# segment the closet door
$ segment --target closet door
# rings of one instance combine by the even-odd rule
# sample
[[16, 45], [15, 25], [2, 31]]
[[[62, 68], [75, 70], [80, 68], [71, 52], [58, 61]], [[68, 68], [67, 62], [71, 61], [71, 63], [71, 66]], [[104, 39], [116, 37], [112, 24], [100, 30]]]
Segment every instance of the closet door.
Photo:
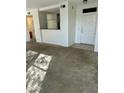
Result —
[[81, 28], [81, 32], [80, 36], [81, 34], [80, 38], [80, 42], [82, 43], [89, 44], [93, 44], [94, 46], [95, 40], [96, 27], [97, 15], [93, 14], [95, 15], [82, 15], [82, 19]]

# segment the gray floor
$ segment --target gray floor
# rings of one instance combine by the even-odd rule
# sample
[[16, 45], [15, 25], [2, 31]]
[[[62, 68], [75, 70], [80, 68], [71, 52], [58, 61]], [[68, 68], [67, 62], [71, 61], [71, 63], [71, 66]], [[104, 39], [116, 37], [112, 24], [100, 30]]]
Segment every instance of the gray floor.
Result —
[[40, 93], [98, 93], [98, 79], [97, 81], [98, 73], [98, 61], [97, 57], [98, 57], [97, 53], [92, 52], [92, 51], [81, 49], [79, 49], [71, 47], [67, 48], [59, 46], [52, 45], [46, 44], [28, 43], [27, 44], [27, 50], [32, 50], [49, 55], [52, 55], [53, 57], [52, 61], [51, 62], [48, 70], [44, 81], [42, 87], [42, 91], [41, 89]]
[[76, 43], [71, 46], [72, 47], [82, 49], [87, 50], [94, 51], [94, 45], [85, 44], [81, 43], [80, 44]]

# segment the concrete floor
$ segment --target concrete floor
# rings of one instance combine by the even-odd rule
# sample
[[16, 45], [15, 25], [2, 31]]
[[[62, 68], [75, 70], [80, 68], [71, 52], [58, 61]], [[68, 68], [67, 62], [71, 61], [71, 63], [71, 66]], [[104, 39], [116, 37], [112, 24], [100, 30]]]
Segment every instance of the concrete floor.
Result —
[[31, 43], [27, 43], [27, 47], [26, 45], [27, 50], [31, 50], [36, 51], [40, 53], [43, 53], [48, 55], [52, 55], [53, 57], [52, 61], [51, 62], [45, 78], [43, 82], [42, 89], [40, 92], [41, 93], [98, 93], [98, 64], [97, 53], [94, 53], [94, 52], [81, 49], [79, 49], [71, 47], [67, 48], [59, 46], [52, 45], [46, 44]]
[[71, 46], [72, 47], [82, 49], [87, 50], [94, 51], [94, 45], [85, 44], [81, 43], [80, 44], [76, 43]]

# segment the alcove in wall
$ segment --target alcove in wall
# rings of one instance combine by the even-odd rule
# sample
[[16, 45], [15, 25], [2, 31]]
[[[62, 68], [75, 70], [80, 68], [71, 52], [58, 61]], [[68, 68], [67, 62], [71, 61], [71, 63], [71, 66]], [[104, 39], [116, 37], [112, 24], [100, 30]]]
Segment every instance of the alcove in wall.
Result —
[[40, 29], [50, 29], [48, 30], [53, 29], [51, 30], [56, 29], [54, 30], [60, 29], [60, 9], [58, 8], [54, 8], [45, 10], [39, 12], [39, 19], [40, 25]]

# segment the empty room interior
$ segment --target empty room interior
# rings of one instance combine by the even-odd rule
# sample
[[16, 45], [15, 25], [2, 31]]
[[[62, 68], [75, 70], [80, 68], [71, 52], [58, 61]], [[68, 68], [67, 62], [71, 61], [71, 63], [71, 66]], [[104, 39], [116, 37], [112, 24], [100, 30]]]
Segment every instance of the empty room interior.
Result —
[[98, 17], [98, 0], [26, 0], [26, 93], [98, 93], [98, 29], [97, 31], [98, 23], [97, 25]]

